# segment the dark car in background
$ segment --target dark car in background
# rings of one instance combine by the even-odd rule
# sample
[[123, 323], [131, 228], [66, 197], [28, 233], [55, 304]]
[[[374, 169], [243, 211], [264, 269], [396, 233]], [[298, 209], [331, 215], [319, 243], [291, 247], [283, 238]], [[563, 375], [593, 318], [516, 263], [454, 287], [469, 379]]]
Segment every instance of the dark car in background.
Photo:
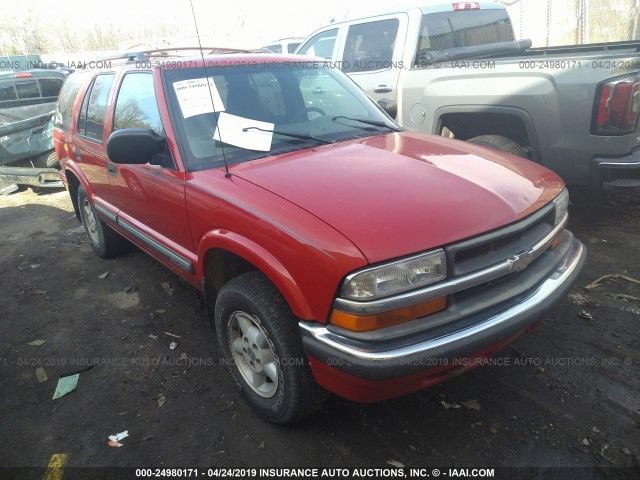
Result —
[[9, 193], [17, 189], [16, 184], [20, 183], [35, 186], [61, 186], [57, 175], [53, 168], [58, 166], [58, 160], [53, 149], [53, 115], [60, 90], [68, 74], [62, 71], [42, 69], [0, 73], [0, 193]]

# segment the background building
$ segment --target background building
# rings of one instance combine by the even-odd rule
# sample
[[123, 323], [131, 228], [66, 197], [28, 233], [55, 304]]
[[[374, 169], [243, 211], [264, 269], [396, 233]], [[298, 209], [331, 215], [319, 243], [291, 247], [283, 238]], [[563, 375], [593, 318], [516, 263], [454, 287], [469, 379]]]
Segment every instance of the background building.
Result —
[[508, 9], [517, 38], [530, 38], [534, 47], [594, 43], [640, 39], [640, 0], [505, 0], [501, 1]]

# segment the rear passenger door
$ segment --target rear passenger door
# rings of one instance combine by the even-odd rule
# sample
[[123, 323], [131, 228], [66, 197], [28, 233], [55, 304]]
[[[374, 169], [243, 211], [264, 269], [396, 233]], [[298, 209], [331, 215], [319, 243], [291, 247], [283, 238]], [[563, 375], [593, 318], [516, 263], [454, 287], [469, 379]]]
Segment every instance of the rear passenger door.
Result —
[[74, 160], [88, 180], [94, 196], [103, 199], [108, 193], [109, 182], [107, 172], [106, 140], [104, 134], [105, 118], [110, 91], [114, 80], [114, 73], [97, 74], [85, 94], [78, 117], [77, 126], [69, 157]]
[[[186, 212], [184, 172], [178, 171], [167, 147], [167, 153], [155, 157], [150, 163], [140, 165], [118, 164], [109, 162], [111, 189], [106, 200], [118, 210], [118, 224], [145, 245], [147, 251], [162, 261], [171, 260], [170, 266], [178, 265], [185, 270], [190, 271], [185, 258], [193, 249]], [[165, 136], [154, 87], [154, 79], [151, 72], [134, 71], [126, 73], [122, 78], [115, 101], [113, 124], [113, 130], [132, 128], [148, 128], [161, 136]]]

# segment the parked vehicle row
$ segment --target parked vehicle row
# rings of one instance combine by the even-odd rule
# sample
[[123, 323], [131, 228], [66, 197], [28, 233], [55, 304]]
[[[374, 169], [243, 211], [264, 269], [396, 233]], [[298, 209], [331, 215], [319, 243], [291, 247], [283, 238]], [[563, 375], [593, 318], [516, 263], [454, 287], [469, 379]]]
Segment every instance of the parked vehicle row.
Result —
[[[570, 184], [587, 185], [597, 188], [640, 189], [640, 132], [637, 125], [640, 112], [640, 42], [626, 42], [532, 49], [529, 41], [516, 39], [505, 6], [497, 2], [456, 2], [435, 4], [330, 24], [316, 31], [305, 40], [300, 37], [281, 38], [262, 47], [262, 51], [311, 55], [329, 61], [351, 77], [401, 125], [409, 130], [446, 136], [502, 150], [534, 161], [550, 168]], [[22, 181], [33, 185], [50, 186], [50, 172], [15, 170], [22, 160], [28, 159], [29, 166], [43, 168], [56, 163], [55, 158], [46, 154], [51, 148], [51, 125], [44, 122], [44, 110], [35, 112], [23, 110], [20, 117], [6, 117], [0, 109], [0, 164], [13, 167], [0, 173], [0, 182]], [[19, 91], [0, 78], [0, 105], [5, 94], [8, 102], [41, 102], [26, 90]], [[37, 56], [5, 57], [7, 65], [28, 65], [40, 60]], [[326, 103], [327, 92], [321, 88], [308, 103], [310, 107]], [[6, 129], [7, 124], [29, 119]], [[56, 71], [42, 71], [51, 76]]]
[[570, 184], [609, 188], [640, 187], [640, 132], [637, 127], [640, 110], [640, 42], [636, 41], [562, 47], [532, 48], [529, 40], [516, 41], [508, 14], [504, 6], [497, 2], [437, 3], [391, 13], [329, 24], [310, 35], [296, 53], [321, 57], [338, 65], [372, 98], [384, 105], [400, 125], [410, 130], [448, 136], [496, 148], [531, 159], [552, 169]]

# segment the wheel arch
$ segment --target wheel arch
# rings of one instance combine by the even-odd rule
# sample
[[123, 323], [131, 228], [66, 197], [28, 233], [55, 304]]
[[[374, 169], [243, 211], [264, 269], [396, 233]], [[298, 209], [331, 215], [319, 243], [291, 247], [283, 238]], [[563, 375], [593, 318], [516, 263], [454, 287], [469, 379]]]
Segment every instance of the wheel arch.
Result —
[[[84, 188], [88, 196], [90, 196], [88, 188], [88, 183], [85, 178], [73, 169], [67, 168], [65, 171], [65, 176], [67, 180], [68, 186], [69, 195], [70, 195], [75, 214], [77, 219], [81, 222], [77, 194], [78, 196], [78, 189], [81, 185]], [[83, 182], [81, 178], [84, 180]]]
[[198, 250], [199, 266], [203, 292], [208, 315], [213, 315], [217, 294], [222, 286], [231, 279], [249, 271], [256, 270], [262, 272], [276, 287], [285, 299], [296, 316], [305, 319], [312, 319], [311, 309], [305, 297], [297, 286], [296, 282], [287, 269], [277, 258], [257, 243], [241, 235], [224, 230], [216, 230], [208, 231], [201, 239]]
[[542, 163], [540, 148], [534, 122], [529, 113], [521, 108], [502, 106], [459, 105], [445, 107], [438, 109], [435, 117], [436, 134], [441, 134], [444, 128], [449, 129], [454, 135], [456, 139], [467, 140], [474, 137], [493, 134], [507, 137], [515, 141], [529, 151], [530, 158], [538, 163]]

